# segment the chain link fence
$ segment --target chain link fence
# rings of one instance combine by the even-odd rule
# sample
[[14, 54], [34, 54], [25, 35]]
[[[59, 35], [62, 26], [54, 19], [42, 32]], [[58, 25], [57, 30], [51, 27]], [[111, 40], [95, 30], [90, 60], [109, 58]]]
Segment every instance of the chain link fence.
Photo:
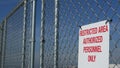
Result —
[[[120, 53], [119, 55], [120, 49], [120, 36], [119, 38], [120, 32], [120, 5], [120, 1], [118, 0], [41, 0], [42, 7], [41, 10], [41, 29], [40, 54], [40, 68], [77, 68], [78, 64], [78, 44], [79, 32], [80, 26], [100, 21], [105, 20], [113, 20], [110, 24], [110, 49], [109, 54], [110, 52], [109, 59], [109, 68], [120, 68]], [[35, 34], [34, 29], [35, 31], [34, 22], [35, 14], [34, 16], [35, 10], [35, 0], [25, 0], [19, 4], [14, 10], [14, 11], [9, 14], [0, 26], [0, 59], [1, 57], [0, 63], [1, 68], [33, 68], [34, 64], [33, 59], [34, 61], [34, 38]]]
[[1, 66], [0, 68], [33, 68], [34, 66], [34, 43], [35, 37], [34, 39], [35, 31], [35, 24], [34, 26], [35, 22], [34, 20], [35, 18], [35, 0], [22, 0], [24, 1], [20, 1], [22, 2], [15, 7], [17, 8], [14, 8], [12, 12], [5, 18], [3, 22], [0, 26], [4, 26], [2, 28], [2, 33], [1, 31], [1, 27], [0, 30], [0, 40], [3, 40], [1, 41], [0, 42], [0, 55], [1, 61], [0, 59], [1, 63], [0, 61]]
[[[109, 61], [109, 68], [120, 68], [120, 53], [119, 55], [120, 49], [120, 36], [119, 38], [120, 32], [120, 1], [118, 0], [58, 0], [58, 39], [57, 37], [58, 43], [58, 50], [54, 50], [55, 44], [54, 40], [55, 40], [55, 20], [54, 22], [55, 14], [55, 1], [53, 0], [46, 0], [42, 3], [44, 3], [44, 18], [41, 19], [45, 20], [44, 22], [43, 28], [44, 30], [44, 42], [42, 42], [44, 47], [44, 53], [43, 51], [44, 60], [43, 62], [44, 68], [52, 68], [56, 65], [54, 65], [55, 61], [54, 62], [55, 58], [57, 58], [57, 68], [77, 68], [78, 62], [78, 42], [79, 30], [80, 26], [96, 22], [104, 20], [112, 20], [112, 22], [110, 24], [110, 49], [109, 54], [110, 52]], [[57, 57], [55, 57], [54, 58], [55, 53], [53, 52], [58, 51], [57, 53]]]
[[45, 18], [44, 31], [44, 37], [45, 41], [44, 46], [44, 67], [47, 68], [53, 68], [54, 62], [54, 53], [53, 55], [54, 51], [54, 34], [55, 36], [54, 32], [54, 28], [55, 30], [54, 25], [54, 0], [46, 0], [45, 3], [46, 3], [45, 6]]

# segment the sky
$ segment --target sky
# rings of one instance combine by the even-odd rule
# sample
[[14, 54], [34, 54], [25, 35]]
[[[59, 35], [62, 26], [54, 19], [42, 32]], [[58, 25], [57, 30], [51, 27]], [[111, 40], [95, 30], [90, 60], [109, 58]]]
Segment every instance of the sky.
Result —
[[9, 1], [4, 0], [0, 0], [0, 10], [1, 8], [0, 13], [0, 21], [2, 21], [9, 13], [21, 0], [7, 0]]

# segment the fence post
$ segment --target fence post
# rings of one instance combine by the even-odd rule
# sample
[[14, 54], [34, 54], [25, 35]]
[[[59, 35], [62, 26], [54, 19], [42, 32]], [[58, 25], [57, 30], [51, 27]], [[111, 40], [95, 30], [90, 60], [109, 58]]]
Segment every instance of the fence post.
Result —
[[25, 48], [26, 44], [25, 46], [26, 42], [26, 6], [27, 0], [24, 0], [24, 14], [23, 27], [23, 38], [22, 51], [22, 64], [21, 68], [24, 68], [25, 64]]
[[41, 35], [40, 39], [41, 37], [40, 42], [40, 68], [44, 68], [44, 63], [43, 65], [44, 57], [44, 41], [45, 43], [44, 38], [44, 29], [45, 17], [45, 9], [44, 11], [45, 7], [45, 3], [44, 0], [41, 0]]
[[3, 35], [2, 48], [2, 57], [1, 64], [1, 68], [4, 68], [5, 54], [5, 50], [6, 42], [6, 38], [7, 30], [6, 32], [7, 28], [7, 24], [6, 26], [7, 22], [6, 24], [6, 18], [3, 23], [2, 29], [3, 31]]
[[34, 56], [35, 44], [35, 24], [36, 12], [36, 4], [35, 6], [36, 2], [35, 0], [32, 0], [32, 24], [31, 22], [32, 26], [32, 30], [31, 43], [31, 57], [30, 68], [34, 68]]
[[59, 27], [58, 18], [58, 0], [55, 0], [55, 36], [54, 49], [54, 68], [58, 68], [58, 25]]

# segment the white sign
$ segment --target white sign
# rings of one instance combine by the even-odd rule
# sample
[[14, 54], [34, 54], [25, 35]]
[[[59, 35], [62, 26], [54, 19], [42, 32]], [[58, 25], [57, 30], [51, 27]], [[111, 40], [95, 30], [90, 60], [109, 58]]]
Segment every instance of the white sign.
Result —
[[97, 22], [92, 24], [86, 25], [81, 27], [79, 31], [79, 51], [78, 55], [79, 53], [78, 62], [78, 68], [109, 68], [109, 22], [106, 21], [108, 20], [104, 20], [104, 21]]

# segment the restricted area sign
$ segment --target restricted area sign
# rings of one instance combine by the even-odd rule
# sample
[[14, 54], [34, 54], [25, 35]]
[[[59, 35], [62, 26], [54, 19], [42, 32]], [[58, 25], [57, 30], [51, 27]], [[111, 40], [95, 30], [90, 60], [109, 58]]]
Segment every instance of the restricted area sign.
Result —
[[78, 68], [109, 68], [109, 30], [110, 32], [109, 26], [109, 22], [106, 20], [98, 22], [95, 23], [82, 26], [79, 31], [79, 51], [78, 56], [79, 54], [78, 61]]

